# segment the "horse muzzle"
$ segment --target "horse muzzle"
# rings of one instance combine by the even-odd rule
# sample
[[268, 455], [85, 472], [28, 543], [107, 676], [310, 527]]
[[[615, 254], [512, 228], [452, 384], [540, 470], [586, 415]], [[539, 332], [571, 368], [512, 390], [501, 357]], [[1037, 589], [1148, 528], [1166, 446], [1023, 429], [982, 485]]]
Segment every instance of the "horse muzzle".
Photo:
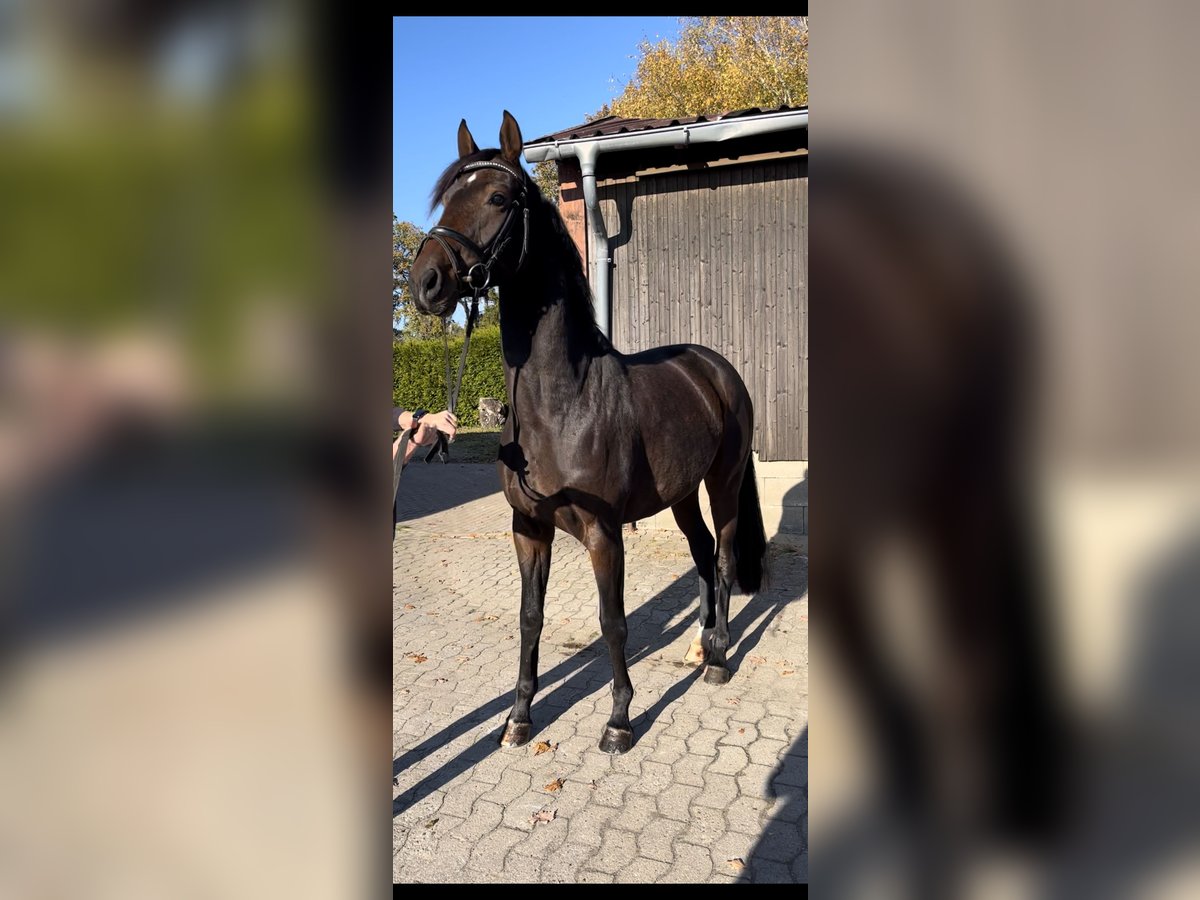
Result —
[[423, 313], [444, 318], [452, 313], [461, 292], [458, 280], [452, 271], [443, 271], [441, 267], [435, 264], [431, 264], [414, 268], [410, 280], [410, 287], [417, 309]]

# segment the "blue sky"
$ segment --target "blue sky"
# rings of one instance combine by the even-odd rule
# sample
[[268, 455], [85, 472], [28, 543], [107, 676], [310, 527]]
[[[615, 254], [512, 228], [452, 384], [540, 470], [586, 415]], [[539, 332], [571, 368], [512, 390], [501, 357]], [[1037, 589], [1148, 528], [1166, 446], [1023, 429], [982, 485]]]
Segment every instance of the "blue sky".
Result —
[[479, 147], [495, 147], [504, 108], [515, 116], [526, 140], [582, 122], [586, 116], [616, 95], [633, 74], [638, 43], [643, 39], [678, 38], [678, 20], [674, 17], [462, 17], [430, 18], [402, 17], [393, 19], [393, 212], [401, 219], [426, 227], [434, 223], [427, 214], [429, 194], [437, 176], [457, 154], [456, 134], [459, 121], [465, 117]]

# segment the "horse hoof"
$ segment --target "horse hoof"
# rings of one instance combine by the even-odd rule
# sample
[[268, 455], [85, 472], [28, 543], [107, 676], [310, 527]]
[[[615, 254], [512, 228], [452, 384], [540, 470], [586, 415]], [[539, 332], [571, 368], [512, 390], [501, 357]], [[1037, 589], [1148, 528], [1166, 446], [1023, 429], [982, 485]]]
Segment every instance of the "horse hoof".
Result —
[[602, 751], [611, 754], [619, 754], [627, 752], [631, 748], [633, 735], [631, 730], [615, 728], [609, 725], [605, 730], [599, 746]]
[[731, 679], [731, 673], [729, 669], [721, 666], [709, 665], [704, 674], [704, 682], [711, 684], [725, 684]]
[[530, 740], [531, 732], [531, 723], [520, 723], [508, 722], [500, 742], [502, 747], [512, 747], [524, 745]]

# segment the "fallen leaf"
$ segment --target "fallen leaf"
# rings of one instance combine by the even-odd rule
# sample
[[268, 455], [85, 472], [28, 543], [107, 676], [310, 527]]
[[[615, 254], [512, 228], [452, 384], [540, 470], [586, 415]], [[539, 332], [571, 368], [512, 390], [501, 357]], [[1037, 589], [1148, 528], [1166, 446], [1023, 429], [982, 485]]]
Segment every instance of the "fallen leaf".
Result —
[[742, 872], [745, 868], [745, 861], [741, 858], [727, 859], [727, 863], [735, 872]]
[[561, 789], [564, 784], [564, 779], [558, 777], [556, 780], [544, 786], [544, 790], [548, 792], [555, 792]]
[[558, 742], [552, 745], [548, 742], [544, 741], [538, 741], [534, 748], [534, 756], [539, 755], [545, 752], [552, 751], [556, 751], [559, 745]]
[[794, 670], [784, 670], [781, 672], [781, 676], [790, 676], [794, 674]]
[[727, 698], [727, 702], [735, 706], [740, 704], [740, 698], [732, 697]]
[[405, 603], [403, 608], [406, 610], [412, 610], [416, 608], [414, 604], [409, 603]]
[[415, 663], [419, 664], [427, 661], [428, 657], [418, 653], [409, 653], [411, 654], [406, 654], [406, 658], [410, 659]]
[[766, 658], [758, 655], [751, 655], [747, 657], [750, 662], [757, 664], [762, 664], [766, 662]]
[[542, 809], [529, 818], [531, 825], [535, 826], [540, 823], [548, 823], [555, 819], [557, 814], [556, 810]]
[[440, 818], [435, 818], [424, 824], [424, 827], [428, 829], [432, 828], [436, 825]]
[[740, 734], [744, 734], [745, 732], [745, 728], [739, 728], [737, 733]]

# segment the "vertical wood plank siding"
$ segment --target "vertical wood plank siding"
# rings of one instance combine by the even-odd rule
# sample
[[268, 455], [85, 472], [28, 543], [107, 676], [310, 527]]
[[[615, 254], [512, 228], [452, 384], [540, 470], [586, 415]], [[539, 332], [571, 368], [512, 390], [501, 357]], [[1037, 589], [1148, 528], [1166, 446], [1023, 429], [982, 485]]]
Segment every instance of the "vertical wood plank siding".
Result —
[[739, 371], [753, 398], [756, 424], [754, 446], [764, 460], [808, 460], [808, 232], [807, 159], [802, 157], [657, 175], [599, 186], [598, 190], [613, 255], [613, 342], [622, 352], [635, 352], [664, 344], [691, 343], [705, 345], [725, 355]]

